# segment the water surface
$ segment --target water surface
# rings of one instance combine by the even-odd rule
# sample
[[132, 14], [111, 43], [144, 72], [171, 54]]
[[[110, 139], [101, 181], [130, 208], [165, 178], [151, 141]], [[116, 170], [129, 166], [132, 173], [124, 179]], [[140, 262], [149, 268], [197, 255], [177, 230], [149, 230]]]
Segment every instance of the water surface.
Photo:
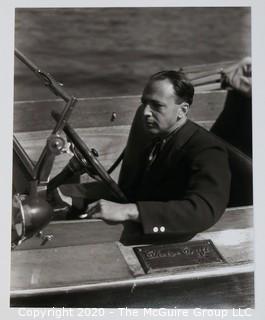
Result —
[[[251, 54], [251, 48], [250, 8], [199, 8], [110, 8], [26, 9], [16, 9], [15, 45], [43, 69], [53, 74], [58, 80], [63, 82], [70, 92], [80, 97], [108, 96], [119, 95], [131, 95], [140, 93], [149, 75], [163, 69], [170, 69], [188, 65], [209, 63], [227, 60], [235, 60]], [[52, 98], [53, 96], [47, 89], [40, 86], [38, 80], [20, 63], [16, 62], [15, 75], [15, 100], [40, 99]]]

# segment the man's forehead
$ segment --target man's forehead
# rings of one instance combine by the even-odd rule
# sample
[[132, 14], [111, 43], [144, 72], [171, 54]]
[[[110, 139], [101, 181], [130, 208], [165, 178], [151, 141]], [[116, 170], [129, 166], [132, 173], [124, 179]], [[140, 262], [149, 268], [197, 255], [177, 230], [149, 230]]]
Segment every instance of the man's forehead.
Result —
[[147, 84], [144, 90], [143, 94], [145, 95], [154, 94], [160, 96], [175, 96], [175, 92], [172, 84], [168, 79], [165, 79], [161, 80], [150, 80]]

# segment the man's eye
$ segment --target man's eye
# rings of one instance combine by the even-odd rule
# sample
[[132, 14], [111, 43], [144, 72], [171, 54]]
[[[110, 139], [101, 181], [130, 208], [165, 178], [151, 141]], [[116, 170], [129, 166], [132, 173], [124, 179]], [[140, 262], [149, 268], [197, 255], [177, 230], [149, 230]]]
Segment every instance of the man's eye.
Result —
[[160, 103], [152, 101], [146, 101], [142, 99], [141, 98], [141, 102], [140, 100], [142, 106], [144, 106], [149, 105], [151, 109], [156, 110], [158, 110], [164, 106], [160, 104]]
[[153, 109], [158, 109], [162, 108], [162, 105], [158, 103], [153, 103], [152, 106]]

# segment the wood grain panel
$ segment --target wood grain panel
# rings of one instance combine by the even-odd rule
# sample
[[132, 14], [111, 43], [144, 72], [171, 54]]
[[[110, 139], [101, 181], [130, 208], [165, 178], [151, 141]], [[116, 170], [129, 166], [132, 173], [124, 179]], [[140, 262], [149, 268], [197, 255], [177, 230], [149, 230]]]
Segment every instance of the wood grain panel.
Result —
[[[120, 224], [108, 224], [101, 220], [86, 220], [80, 221], [57, 221], [52, 222], [44, 229], [44, 233], [54, 235], [54, 239], [43, 246], [40, 246], [40, 238], [30, 238], [15, 250], [50, 248], [64, 246], [73, 246], [118, 241], [123, 230], [123, 226]], [[212, 227], [204, 233], [210, 233], [218, 238], [219, 232], [222, 232], [226, 230], [232, 230], [232, 240], [237, 241], [236, 235], [240, 236], [235, 230], [242, 230], [252, 228], [253, 224], [253, 209], [250, 207], [246, 208], [240, 208], [235, 210], [227, 209], [221, 219]], [[233, 239], [233, 232], [235, 233], [235, 237]], [[229, 242], [230, 238], [227, 238]]]
[[126, 279], [131, 277], [129, 270], [122, 256], [118, 247], [115, 243], [100, 244], [79, 246], [73, 250], [73, 247], [64, 247], [41, 250], [36, 250], [16, 251], [12, 253], [11, 284], [13, 290], [18, 290], [32, 288], [32, 289], [39, 288], [84, 284], [107, 280], [122, 279]]
[[41, 241], [38, 237], [33, 237], [29, 239], [16, 248], [15, 251], [25, 250], [54, 248], [59, 247], [68, 246], [72, 247], [82, 245], [105, 243], [119, 241], [123, 228], [122, 224], [108, 224], [101, 220], [79, 220], [75, 221], [56, 221], [52, 222], [43, 230], [45, 234], [49, 234], [53, 235], [53, 240], [46, 242], [44, 246], [41, 246]]
[[[99, 127], [125, 125], [130, 125], [136, 110], [140, 103], [140, 96], [130, 96], [126, 97], [85, 98], [80, 99], [70, 119], [70, 123], [76, 128]], [[35, 101], [15, 102], [14, 107], [14, 132], [50, 130], [54, 127], [54, 122], [49, 114], [53, 110], [61, 111], [64, 105], [62, 101], [58, 100], [46, 100], [44, 101]], [[223, 108], [226, 95], [226, 91], [216, 91], [212, 92], [202, 92], [195, 95], [193, 104], [190, 113], [190, 118], [195, 121], [211, 121], [215, 120]], [[113, 111], [118, 115], [114, 123], [110, 121]]]
[[[211, 239], [228, 263], [223, 265], [216, 265], [212, 264], [200, 267], [178, 268], [178, 270], [150, 275], [139, 273], [137, 277], [133, 278], [127, 262], [133, 259], [124, 259], [119, 246], [115, 241], [100, 243], [100, 237], [105, 234], [110, 226], [101, 221], [67, 222], [52, 222], [45, 231], [54, 228], [61, 231], [57, 235], [64, 239], [63, 246], [43, 249], [19, 250], [12, 251], [11, 284], [11, 304], [17, 306], [21, 305], [50, 306], [99, 306], [102, 301], [105, 306], [121, 306], [125, 300], [131, 298], [131, 306], [136, 305], [141, 301], [137, 299], [137, 295], [144, 297], [142, 303], [149, 303], [158, 299], [156, 287], [162, 288], [171, 293], [160, 300], [162, 306], [169, 306], [178, 292], [187, 299], [195, 298], [195, 291], [199, 298], [202, 289], [207, 284], [206, 295], [211, 291], [210, 300], [200, 299], [200, 306], [211, 306], [220, 305], [220, 300], [227, 307], [239, 304], [246, 306], [252, 305], [254, 288], [253, 283], [252, 248], [253, 250], [251, 219], [245, 219], [245, 225], [237, 229], [238, 223], [245, 214], [250, 218], [253, 211], [251, 207], [225, 211], [224, 215], [217, 224], [222, 225], [222, 220], [228, 220], [224, 224], [227, 228], [220, 231], [216, 227], [197, 235], [194, 239]], [[77, 230], [85, 224], [87, 228], [87, 242], [80, 245], [71, 246], [71, 234], [79, 238]], [[238, 299], [226, 299], [228, 292], [234, 292]], [[102, 297], [108, 292], [116, 293], [103, 302]], [[181, 307], [187, 306], [184, 300], [178, 300], [175, 304]], [[99, 243], [89, 243], [92, 235]], [[153, 295], [151, 300], [143, 295], [148, 292]], [[64, 232], [67, 224], [70, 226], [68, 232]], [[127, 255], [134, 252], [126, 250]], [[117, 304], [115, 297], [121, 299]], [[94, 235], [89, 233], [94, 228]], [[75, 232], [70, 231], [72, 227]], [[246, 289], [249, 291], [244, 295]], [[96, 223], [99, 228], [95, 228]]]
[[244, 207], [232, 208], [226, 209], [226, 210], [223, 215], [218, 222], [208, 229], [208, 231], [213, 232], [232, 229], [237, 229], [252, 228], [253, 226], [253, 208], [254, 207], [250, 206], [248, 207]]

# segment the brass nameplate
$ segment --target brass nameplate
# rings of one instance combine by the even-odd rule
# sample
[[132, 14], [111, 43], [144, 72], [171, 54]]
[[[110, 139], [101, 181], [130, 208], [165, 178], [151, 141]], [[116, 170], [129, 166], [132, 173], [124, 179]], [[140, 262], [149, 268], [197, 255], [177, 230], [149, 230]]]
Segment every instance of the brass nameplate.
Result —
[[180, 267], [188, 266], [192, 266], [215, 263], [224, 263], [225, 261], [214, 245], [211, 240], [200, 240], [198, 241], [193, 241], [182, 243], [169, 244], [159, 245], [152, 245], [135, 247], [134, 250], [145, 272], [148, 273], [158, 271], [162, 271], [173, 268]]

